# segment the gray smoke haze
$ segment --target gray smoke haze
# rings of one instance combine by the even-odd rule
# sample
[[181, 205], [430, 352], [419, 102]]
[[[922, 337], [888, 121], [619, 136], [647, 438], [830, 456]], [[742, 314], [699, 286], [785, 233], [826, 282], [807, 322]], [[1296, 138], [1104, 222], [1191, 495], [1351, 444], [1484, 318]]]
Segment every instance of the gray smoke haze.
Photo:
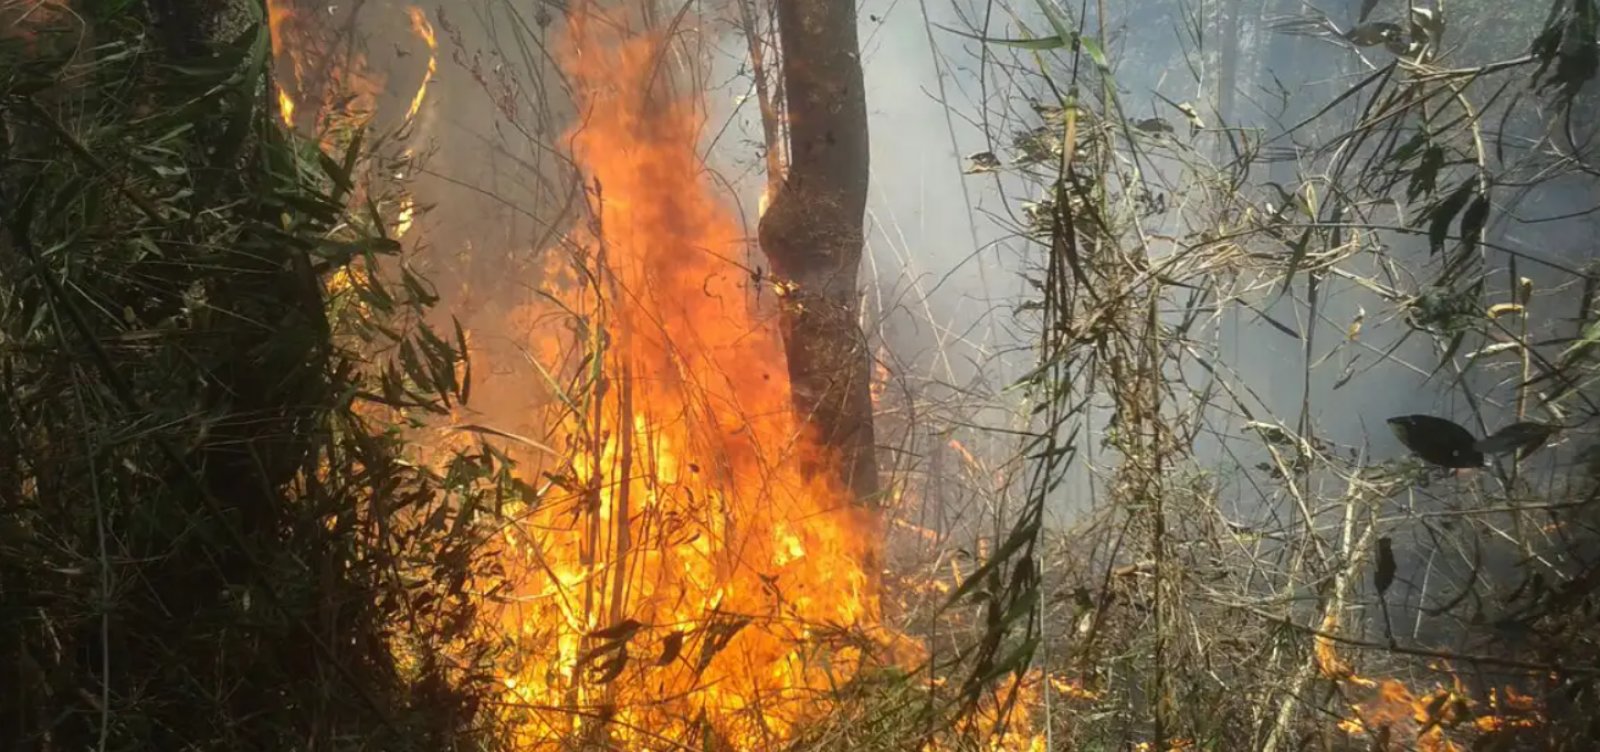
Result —
[[[990, 36], [1016, 38], [1048, 28], [1032, 2], [1017, 3], [1015, 17], [978, 0], [864, 0], [858, 9], [873, 147], [865, 280], [869, 329], [883, 340], [895, 376], [911, 384], [921, 399], [947, 406], [921, 419], [894, 468], [936, 473], [953, 463], [943, 444], [952, 435], [992, 462], [1016, 450], [1015, 438], [960, 427], [1025, 428], [1020, 398], [1004, 391], [1032, 364], [1030, 324], [1013, 310], [1031, 290], [1022, 278], [1042, 260], [1043, 248], [1015, 233], [1020, 203], [1039, 198], [1039, 186], [1001, 174], [965, 174], [968, 154], [990, 151], [1007, 160], [1011, 133], [1040, 125], [1024, 99], [1050, 100], [1027, 55], [993, 48], [940, 27], [975, 32], [988, 18]], [[411, 176], [419, 203], [435, 207], [418, 222], [429, 247], [415, 257], [440, 287], [447, 307], [485, 340], [478, 402], [506, 430], [528, 431], [540, 398], [522, 351], [534, 322], [513, 315], [539, 285], [538, 252], [580, 218], [560, 140], [572, 117], [569, 95], [549, 58], [562, 20], [551, 6], [452, 1], [428, 9], [439, 30], [440, 69], [412, 142], [429, 152], [425, 170]], [[1406, 454], [1383, 423], [1393, 415], [1432, 412], [1484, 432], [1509, 420], [1512, 392], [1507, 368], [1474, 374], [1460, 390], [1448, 369], [1433, 373], [1442, 353], [1396, 314], [1396, 305], [1351, 278], [1324, 276], [1311, 320], [1304, 272], [1286, 292], [1280, 284], [1253, 288], [1191, 337], [1214, 346], [1215, 361], [1246, 392], [1257, 417], [1296, 427], [1303, 411], [1315, 434], [1375, 464]], [[1196, 15], [1199, 3], [1149, 0], [1107, 4], [1105, 46], [1128, 118], [1163, 117], [1200, 153], [1218, 154], [1216, 133], [1188, 134], [1167, 101], [1192, 103], [1215, 126], [1219, 62], [1214, 17]], [[1593, 262], [1595, 182], [1577, 178], [1525, 189], [1499, 188], [1487, 241], [1522, 255], [1487, 254], [1487, 299], [1505, 301], [1516, 276], [1534, 280], [1540, 314], [1562, 322], [1579, 315], [1572, 272]], [[1325, 41], [1270, 33], [1267, 16], [1305, 10], [1299, 3], [1243, 0], [1235, 126], [1291, 146], [1280, 134], [1371, 72], [1371, 63]], [[707, 164], [753, 234], [761, 185], [761, 124], [748, 73], [747, 51], [726, 8], [710, 7], [699, 23], [707, 94]], [[1258, 438], [1243, 430], [1244, 416], [1213, 411], [1215, 432], [1201, 438], [1197, 459], [1215, 473], [1229, 517], [1243, 524], [1269, 524], [1288, 503], [1255, 467], [1267, 458]], [[386, 2], [363, 5], [371, 60], [390, 73], [391, 111], [409, 97], [426, 54], [404, 22], [404, 5]], [[1419, 291], [1438, 269], [1423, 235], [1384, 231], [1366, 239], [1387, 252], [1358, 255], [1342, 267], [1407, 295]], [[1051, 502], [1055, 521], [1069, 524], [1094, 496], [1083, 465]], [[1295, 182], [1294, 165], [1258, 166], [1249, 177], [1249, 186]], [[1532, 463], [1547, 480], [1564, 472], [1575, 451], [1565, 446]], [[1151, 221], [1150, 233], [1175, 237], [1195, 230], [1175, 211]], [[1507, 163], [1536, 136], [1532, 116], [1514, 120]], [[1394, 503], [1427, 510], [1457, 503], [1450, 495], [1424, 491]], [[1159, 162], [1150, 180], [1181, 193], [1185, 174], [1170, 162]], [[1407, 228], [1419, 221], [1390, 207], [1373, 207], [1370, 221]], [[1354, 10], [1341, 5], [1324, 9], [1334, 22], [1347, 27]], [[1327, 116], [1349, 126], [1361, 115], [1347, 108]], [[1102, 22], [1091, 15], [1084, 26], [1097, 34]], [[1197, 370], [1183, 374], [1201, 385], [1208, 377]], [[1532, 28], [1503, 32], [1531, 39]], [[1360, 337], [1347, 336], [1359, 316]]]

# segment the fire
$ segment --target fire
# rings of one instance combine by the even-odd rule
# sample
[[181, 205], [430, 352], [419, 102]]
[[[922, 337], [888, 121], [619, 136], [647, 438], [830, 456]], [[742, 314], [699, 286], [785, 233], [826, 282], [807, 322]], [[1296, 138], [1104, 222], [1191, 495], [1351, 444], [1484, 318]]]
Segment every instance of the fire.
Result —
[[976, 457], [959, 440], [952, 438], [947, 443], [948, 446], [958, 452], [969, 466], [976, 468], [981, 466]]
[[294, 117], [295, 105], [293, 100], [287, 93], [280, 90], [277, 95], [281, 117], [285, 125], [292, 126], [294, 122]]
[[1430, 692], [1419, 696], [1404, 683], [1395, 679], [1375, 680], [1358, 675], [1336, 655], [1330, 639], [1319, 637], [1316, 646], [1318, 665], [1329, 678], [1346, 683], [1348, 692], [1363, 699], [1351, 703], [1352, 714], [1338, 723], [1340, 730], [1352, 735], [1368, 735], [1404, 745], [1422, 752], [1463, 752], [1468, 748], [1457, 743], [1473, 733], [1490, 734], [1512, 729], [1530, 728], [1540, 723], [1534, 699], [1507, 686], [1502, 693], [1490, 689], [1488, 708], [1482, 708], [1468, 696], [1459, 679], [1452, 674], [1454, 687], [1437, 686]]
[[402, 197], [397, 215], [395, 230], [395, 235], [396, 239], [405, 237], [412, 225], [415, 215], [415, 208], [414, 204], [409, 197]]
[[565, 395], [552, 440], [568, 457], [545, 472], [547, 492], [507, 536], [506, 568], [517, 582], [514, 602], [499, 618], [498, 628], [521, 639], [517, 657], [502, 669], [525, 749], [557, 749], [583, 738], [630, 750], [710, 745], [769, 750], [794, 737], [800, 723], [827, 712], [828, 693], [900, 640], [878, 626], [879, 606], [864, 565], [876, 544], [872, 520], [830, 478], [803, 475], [801, 459], [819, 452], [791, 407], [784, 351], [777, 329], [727, 260], [744, 241], [742, 224], [708, 189], [696, 148], [703, 123], [702, 109], [661, 83], [663, 35], [602, 19], [589, 3], [571, 13], [559, 60], [578, 91], [579, 123], [568, 134], [590, 190], [594, 222], [567, 237], [568, 263], [551, 268], [561, 308], [575, 313], [580, 326], [563, 337], [545, 327], [529, 348], [552, 373], [563, 352], [585, 347], [591, 356], [577, 373], [593, 386], [587, 396]]
[[333, 132], [346, 126], [365, 124], [376, 111], [378, 98], [385, 88], [385, 76], [370, 68], [364, 54], [337, 39], [341, 28], [309, 13], [298, 11], [293, 0], [267, 0], [268, 29], [274, 64], [279, 114], [289, 127], [297, 126], [296, 115], [310, 114], [313, 118], [311, 127], [326, 147], [333, 143]]
[[1454, 752], [1460, 748], [1445, 737], [1446, 729], [1460, 724], [1467, 712], [1467, 700], [1443, 688], [1420, 699], [1401, 682], [1390, 679], [1378, 683], [1376, 694], [1367, 701], [1354, 704], [1355, 715], [1339, 723], [1341, 729], [1351, 734], [1380, 733], [1386, 728], [1390, 738], [1414, 739], [1417, 749], [1426, 752]]
[[413, 6], [407, 8], [413, 32], [424, 41], [430, 52], [425, 75], [413, 97], [405, 118], [408, 122], [416, 117], [422, 106], [429, 86], [437, 72], [437, 42], [434, 30], [423, 11], [419, 8]]
[[1502, 693], [1490, 689], [1488, 707], [1484, 709], [1470, 698], [1459, 677], [1452, 673], [1453, 687], [1436, 686], [1430, 693], [1419, 696], [1404, 683], [1393, 678], [1377, 680], [1361, 676], [1338, 655], [1332, 635], [1338, 627], [1337, 614], [1330, 613], [1324, 619], [1320, 633], [1314, 638], [1314, 655], [1317, 666], [1325, 677], [1345, 685], [1349, 695], [1366, 698], [1351, 703], [1352, 714], [1338, 723], [1340, 730], [1353, 735], [1370, 735], [1377, 739], [1403, 743], [1422, 752], [1463, 752], [1466, 748], [1456, 742], [1473, 732], [1488, 734], [1516, 728], [1529, 728], [1540, 723], [1535, 700], [1507, 686]]

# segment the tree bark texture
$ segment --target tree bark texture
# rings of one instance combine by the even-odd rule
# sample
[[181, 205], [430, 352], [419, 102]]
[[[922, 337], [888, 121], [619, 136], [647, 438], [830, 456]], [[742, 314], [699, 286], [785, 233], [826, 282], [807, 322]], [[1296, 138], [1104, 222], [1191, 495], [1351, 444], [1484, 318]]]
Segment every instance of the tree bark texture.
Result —
[[789, 168], [759, 224], [759, 240], [777, 280], [787, 285], [781, 316], [795, 403], [827, 449], [839, 452], [841, 478], [860, 500], [870, 500], [878, 491], [868, 349], [859, 322], [858, 274], [864, 242], [863, 224], [869, 177], [868, 127], [863, 75], [858, 49], [856, 13], [853, 0], [777, 0], [777, 20], [788, 121]]

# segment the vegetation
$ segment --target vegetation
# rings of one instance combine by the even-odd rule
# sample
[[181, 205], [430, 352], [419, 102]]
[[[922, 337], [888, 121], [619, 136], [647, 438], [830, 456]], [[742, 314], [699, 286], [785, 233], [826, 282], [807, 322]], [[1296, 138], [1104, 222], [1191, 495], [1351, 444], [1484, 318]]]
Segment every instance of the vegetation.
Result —
[[[1587, 117], [1594, 74], [1593, 4], [1556, 2], [1548, 17], [1518, 6], [1526, 53], [1482, 30], [1505, 21], [1508, 6], [1364, 4], [1361, 19], [1306, 12], [1268, 18], [1262, 30], [1343, 51], [1338, 71], [1289, 64], [1225, 83], [1259, 104], [1280, 92], [1286, 106], [1243, 124], [1198, 102], [1174, 101], [1154, 118], [1133, 116], [1104, 38], [1116, 20], [1102, 3], [1091, 21], [1045, 1], [1012, 10], [1039, 23], [1018, 33], [972, 28], [999, 61], [992, 70], [1048, 103], [985, 118], [990, 122], [1044, 121], [1014, 138], [1009, 160], [985, 151], [973, 169], [1031, 189], [1035, 202], [1016, 212], [1016, 233], [1042, 247], [1034, 303], [1042, 365], [1028, 380], [1044, 430], [1029, 452], [1036, 466], [1023, 507], [979, 597], [1012, 626], [1003, 641], [1083, 690], [1058, 694], [1051, 726], [1062, 748], [1333, 749], [1586, 749], [1600, 731], [1579, 707], [1596, 693], [1596, 665], [1572, 660], [1594, 643], [1596, 487], [1585, 460], [1593, 414], [1586, 354], [1594, 314], [1587, 291], [1575, 311], [1565, 301], [1592, 287], [1592, 258], [1571, 262], [1517, 238], [1544, 221], [1538, 203], [1593, 184]], [[1570, 431], [1566, 448], [1515, 452], [1467, 475], [1444, 476], [1414, 460], [1377, 458], [1367, 437], [1324, 425], [1334, 412], [1396, 401], [1379, 392], [1416, 380], [1474, 421], [1468, 440], [1515, 421], [1536, 420]], [[1182, 30], [1192, 72], [1250, 51], [1207, 49], [1220, 29], [1194, 15]], [[1252, 341], [1283, 336], [1300, 353], [1295, 388], [1284, 389], [1282, 365], [1252, 361]], [[1066, 531], [1041, 530], [1037, 521], [1063, 485], [1090, 496]], [[1294, 77], [1342, 81], [1330, 99], [1306, 103]], [[1400, 433], [1415, 452], [1445, 436]], [[1458, 27], [1469, 29], [1463, 62]], [[1583, 223], [1592, 207], [1564, 217]]]
[[[835, 350], [789, 368], [798, 387], [850, 372], [831, 422], [850, 425], [874, 399], [881, 467], [844, 475], [884, 524], [883, 625], [839, 624], [816, 601], [848, 588], [849, 569], [743, 571], [745, 550], [696, 557], [705, 538], [772, 546], [753, 521], [825, 523], [781, 488], [767, 374], [683, 344], [755, 339], [749, 331], [714, 332], [707, 309], [673, 305], [782, 288], [755, 263], [723, 278], [720, 256], [646, 308], [652, 242], [696, 247], [731, 220], [694, 192], [692, 118], [603, 99], [606, 127], [572, 135], [551, 163], [515, 162], [536, 198], [483, 196], [537, 220], [533, 239], [515, 238], [503, 269], [481, 248], [462, 284], [492, 300], [467, 324], [451, 321], [397, 239], [413, 205], [393, 174], [426, 175], [410, 150], [337, 117], [314, 144], [279, 125], [264, 14], [253, 4], [146, 2], [0, 3], [0, 635], [0, 749], [406, 749], [613, 748], [621, 737], [667, 748], [735, 749], [735, 730], [782, 749], [1124, 750], [1591, 749], [1600, 738], [1600, 627], [1600, 464], [1594, 441], [1600, 342], [1593, 252], [1554, 247], [1593, 236], [1596, 2], [1361, 2], [1338, 14], [1280, 1], [1256, 19], [1242, 0], [1074, 4], [1035, 0], [929, 34], [970, 44], [998, 87], [969, 179], [1019, 199], [999, 221], [1035, 263], [1017, 318], [1029, 325], [1034, 368], [991, 400], [1016, 418], [971, 430], [969, 407], [907, 378], [865, 393], [853, 293], [864, 164], [821, 165], [842, 203], [780, 189], [759, 231], [779, 273], [816, 281], [838, 305], [810, 336]], [[499, 155], [555, 153], [559, 90], [544, 37], [555, 12], [491, 4], [492, 66], [438, 13], [439, 36], [494, 103]], [[818, 44], [844, 81], [872, 62], [803, 26], [801, 7], [847, 12], [824, 1], [740, 5], [772, 168], [820, 136], [792, 101], [817, 83], [799, 62], [774, 74], [772, 49]], [[623, 728], [629, 713], [709, 695], [739, 657], [814, 668], [789, 695], [727, 698], [670, 728]], [[622, 76], [589, 58], [580, 80], [652, 82], [678, 59], [653, 48]], [[1133, 106], [1143, 68], [1190, 71], [1186, 99], [1158, 86], [1154, 113]], [[661, 195], [678, 212], [632, 236], [615, 204]], [[1183, 41], [1181, 56], [1126, 40], [1128, 26], [1161, 21]], [[527, 413], [544, 435], [461, 419], [487, 397], [502, 414]], [[661, 574], [705, 560], [739, 573], [705, 588]], [[542, 276], [536, 306], [506, 303], [508, 278]], [[975, 456], [951, 436], [1002, 435], [1007, 456]], [[681, 23], [645, 2], [637, 16], [672, 41]], [[865, 149], [853, 109], [840, 116], [851, 158]], [[1331, 70], [1288, 66], [1314, 44]], [[824, 280], [818, 246], [853, 272]], [[925, 647], [908, 659], [870, 625]], [[418, 260], [449, 276], [449, 258], [418, 245]], [[956, 521], [919, 527], [915, 515], [935, 506]], [[688, 65], [644, 102], [704, 73]], [[469, 367], [467, 353], [488, 353], [502, 372]], [[683, 522], [715, 507], [725, 527]]]
[[[73, 9], [9, 3], [0, 75], [0, 380], [0, 654], [0, 746], [9, 749], [466, 749], [478, 732], [483, 667], [465, 660], [488, 648], [465, 643], [475, 605], [460, 594], [484, 532], [452, 511], [480, 490], [491, 457], [462, 456], [443, 477], [404, 461], [392, 415], [443, 411], [466, 396], [455, 349], [416, 321], [432, 297], [414, 279], [393, 289], [380, 282], [380, 259], [399, 247], [385, 236], [382, 201], [358, 188], [365, 165], [359, 133], [333, 158], [282, 131], [271, 118], [266, 31], [250, 4], [244, 17], [213, 17], [216, 41], [190, 48], [154, 36], [156, 7], [90, 3]], [[324, 292], [336, 276], [344, 292]]]

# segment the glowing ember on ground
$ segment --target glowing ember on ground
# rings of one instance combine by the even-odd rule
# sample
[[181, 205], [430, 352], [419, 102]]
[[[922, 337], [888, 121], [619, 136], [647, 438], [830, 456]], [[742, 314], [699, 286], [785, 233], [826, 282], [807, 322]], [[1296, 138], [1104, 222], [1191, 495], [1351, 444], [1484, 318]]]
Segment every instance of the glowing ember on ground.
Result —
[[1482, 708], [1468, 696], [1457, 676], [1454, 688], [1437, 687], [1426, 695], [1418, 696], [1403, 682], [1393, 679], [1375, 680], [1358, 675], [1336, 655], [1331, 639], [1319, 636], [1316, 643], [1318, 665], [1326, 676], [1347, 685], [1345, 691], [1353, 697], [1351, 715], [1337, 724], [1347, 734], [1373, 736], [1376, 750], [1392, 744], [1425, 752], [1460, 752], [1466, 748], [1456, 742], [1469, 739], [1472, 733], [1489, 734], [1517, 728], [1528, 728], [1539, 723], [1533, 699], [1508, 687], [1502, 693], [1491, 690], [1489, 707]]

